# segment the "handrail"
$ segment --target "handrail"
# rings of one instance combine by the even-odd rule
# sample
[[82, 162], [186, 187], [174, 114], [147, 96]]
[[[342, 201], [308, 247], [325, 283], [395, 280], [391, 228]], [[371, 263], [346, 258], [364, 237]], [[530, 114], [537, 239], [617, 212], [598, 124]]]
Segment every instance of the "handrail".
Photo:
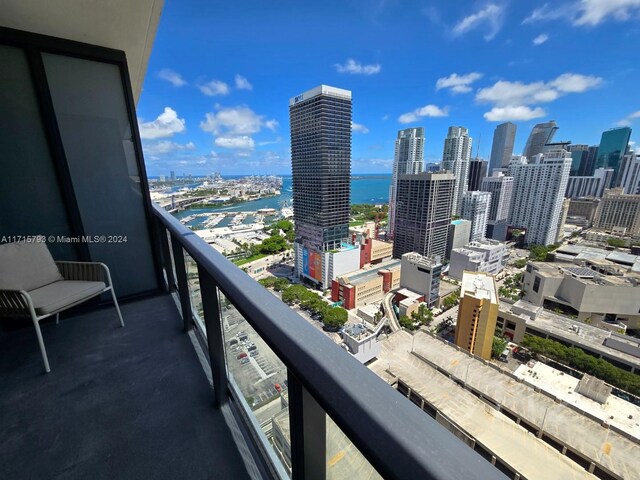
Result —
[[428, 415], [408, 402], [385, 382], [342, 349], [236, 266], [162, 208], [153, 204], [155, 215], [200, 267], [205, 269], [214, 279], [218, 287], [325, 411], [381, 475], [387, 479], [478, 479], [505, 478], [498, 470]]

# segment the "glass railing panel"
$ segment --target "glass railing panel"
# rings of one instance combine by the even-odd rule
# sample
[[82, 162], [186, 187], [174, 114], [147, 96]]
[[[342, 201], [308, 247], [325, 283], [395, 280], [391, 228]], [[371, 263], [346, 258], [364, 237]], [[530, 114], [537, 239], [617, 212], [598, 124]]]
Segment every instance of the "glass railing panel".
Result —
[[284, 476], [290, 476], [291, 466], [288, 402], [288, 390], [287, 369], [280, 359], [267, 345], [230, 301], [220, 291], [219, 296], [223, 334], [229, 379], [237, 388], [242, 396], [241, 401], [244, 407], [255, 422], [256, 433], [268, 448], [273, 462], [278, 464], [278, 471]]
[[202, 331], [204, 331], [202, 297], [201, 297], [199, 276], [197, 264], [187, 252], [183, 250], [184, 252], [185, 266], [188, 286], [191, 303], [192, 312], [195, 320], [200, 323], [202, 327]]

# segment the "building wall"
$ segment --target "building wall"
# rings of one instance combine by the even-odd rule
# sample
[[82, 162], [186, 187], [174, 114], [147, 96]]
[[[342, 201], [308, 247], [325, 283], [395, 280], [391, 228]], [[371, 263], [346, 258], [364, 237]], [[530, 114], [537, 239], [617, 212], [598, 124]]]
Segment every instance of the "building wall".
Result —
[[455, 178], [452, 207], [451, 214], [459, 214], [462, 204], [462, 197], [467, 190], [467, 180], [469, 172], [469, 164], [472, 145], [472, 139], [469, 137], [467, 128], [451, 126], [448, 130], [448, 134], [444, 142], [442, 168], [454, 174]]
[[371, 250], [370, 263], [376, 263], [384, 259], [392, 257], [393, 251], [393, 243], [389, 242], [386, 242], [374, 239], [371, 239]]
[[464, 248], [452, 250], [449, 272], [449, 276], [456, 279], [461, 279], [464, 271], [469, 271], [482, 272], [493, 275], [496, 275], [502, 271], [506, 264], [507, 249], [506, 244], [495, 242], [491, 243], [487, 242], [472, 242]]
[[517, 127], [516, 125], [510, 122], [506, 122], [497, 126], [494, 131], [489, 168], [489, 172], [491, 172], [497, 168], [506, 168], [511, 160]]
[[492, 344], [495, 331], [498, 311], [498, 304], [493, 304], [487, 299], [479, 299], [467, 292], [463, 294], [460, 300], [455, 336], [455, 344], [476, 355], [487, 360], [491, 359]]
[[461, 248], [468, 244], [470, 240], [471, 230], [471, 223], [469, 220], [459, 219], [460, 220], [455, 220], [450, 223], [449, 228], [447, 246], [446, 254], [445, 258], [450, 258], [451, 251], [455, 248]]
[[626, 229], [626, 233], [634, 235], [640, 234], [640, 195], [627, 195], [622, 193], [622, 189], [612, 189], [606, 191], [598, 207], [593, 227], [610, 231], [617, 227]]
[[440, 276], [442, 268], [442, 263], [431, 258], [424, 257], [414, 252], [405, 254], [402, 257], [400, 280], [400, 287], [425, 295], [425, 302], [431, 306], [437, 302], [439, 294]]
[[470, 191], [463, 195], [461, 214], [461, 218], [471, 221], [471, 226], [470, 241], [479, 241], [485, 238], [486, 229], [491, 203], [491, 193], [482, 191]]
[[594, 222], [597, 209], [599, 204], [599, 200], [594, 198], [579, 198], [581, 199], [572, 198], [570, 201], [568, 216], [581, 216], [586, 218], [590, 225]]
[[511, 206], [511, 202], [513, 194], [513, 178], [500, 173], [482, 179], [481, 191], [491, 192], [491, 202], [488, 217], [488, 221], [495, 221], [493, 222], [505, 221], [508, 219]]

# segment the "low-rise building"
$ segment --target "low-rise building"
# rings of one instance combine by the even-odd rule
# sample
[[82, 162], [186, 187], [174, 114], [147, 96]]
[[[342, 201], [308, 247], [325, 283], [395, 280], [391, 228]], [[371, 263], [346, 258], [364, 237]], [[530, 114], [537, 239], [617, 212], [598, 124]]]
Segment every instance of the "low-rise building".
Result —
[[429, 306], [433, 306], [438, 300], [439, 296], [440, 278], [442, 270], [442, 265], [439, 257], [426, 257], [414, 252], [403, 254], [401, 261], [401, 268], [400, 287], [405, 288], [425, 296], [425, 301]]
[[586, 260], [582, 266], [573, 265], [569, 266], [546, 262], [533, 262], [528, 264], [524, 275], [523, 288], [526, 301], [553, 309], [557, 308], [571, 315], [575, 315], [577, 319], [599, 325], [622, 323], [629, 328], [640, 328], [640, 275], [604, 259]]
[[425, 297], [424, 294], [414, 292], [406, 288], [401, 288], [395, 295], [394, 299], [398, 306], [398, 310], [399, 316], [405, 316], [410, 317], [412, 313], [417, 311], [420, 304], [424, 302]]
[[449, 276], [456, 279], [461, 280], [464, 271], [479, 272], [483, 272], [494, 275], [500, 273], [504, 268], [508, 259], [508, 252], [506, 244], [495, 240], [486, 239], [484, 240], [470, 243], [462, 248], [452, 249], [449, 270]]
[[393, 261], [385, 262], [375, 268], [371, 268], [364, 270], [357, 270], [332, 280], [331, 287], [331, 297], [334, 302], [342, 302], [342, 306], [346, 309], [352, 309], [357, 307], [375, 302], [381, 301], [385, 293], [390, 290], [398, 288], [400, 284], [400, 261], [394, 259]]
[[373, 331], [369, 329], [363, 324], [351, 324], [344, 327], [341, 331], [342, 340], [348, 351], [350, 353], [363, 364], [368, 362], [377, 356], [380, 351], [380, 347], [377, 336], [379, 331]]

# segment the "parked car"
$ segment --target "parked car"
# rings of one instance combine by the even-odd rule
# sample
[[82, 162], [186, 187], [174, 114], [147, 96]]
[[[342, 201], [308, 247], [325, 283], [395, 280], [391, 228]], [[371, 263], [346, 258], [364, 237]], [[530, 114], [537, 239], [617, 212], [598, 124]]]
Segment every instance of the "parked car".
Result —
[[250, 356], [254, 357], [258, 355], [259, 352], [256, 350], [254, 350], [250, 352]]
[[273, 385], [275, 386], [274, 387], [279, 394], [282, 390], [281, 384], [277, 383]]
[[245, 364], [249, 363], [249, 358], [243, 358], [241, 361], [241, 365], [245, 365]]
[[241, 353], [237, 356], [237, 359], [240, 360], [247, 357], [247, 353], [243, 352]]

